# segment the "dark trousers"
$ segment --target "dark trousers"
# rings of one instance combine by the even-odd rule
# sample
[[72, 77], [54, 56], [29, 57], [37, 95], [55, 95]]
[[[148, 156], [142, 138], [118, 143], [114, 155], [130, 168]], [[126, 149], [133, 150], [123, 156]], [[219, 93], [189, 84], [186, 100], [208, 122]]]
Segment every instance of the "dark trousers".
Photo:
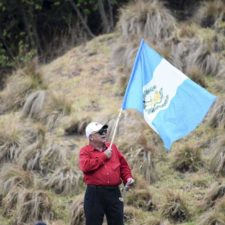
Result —
[[87, 187], [84, 199], [84, 209], [86, 220], [86, 225], [102, 225], [104, 216], [105, 214], [108, 224], [109, 225], [123, 225], [123, 203], [121, 200], [121, 194], [119, 188], [117, 187], [91, 186], [87, 186]]

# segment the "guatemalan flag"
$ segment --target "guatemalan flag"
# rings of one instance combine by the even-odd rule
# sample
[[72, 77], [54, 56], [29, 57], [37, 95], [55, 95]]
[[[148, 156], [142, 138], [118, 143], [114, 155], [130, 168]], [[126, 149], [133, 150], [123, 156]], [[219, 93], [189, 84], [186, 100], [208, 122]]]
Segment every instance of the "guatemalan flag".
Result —
[[142, 113], [146, 121], [155, 132], [157, 132], [163, 141], [165, 148], [170, 149], [172, 144], [172, 143], [188, 134], [196, 128], [202, 121], [216, 98], [216, 97], [200, 86], [191, 80], [184, 74], [159, 55], [156, 51], [151, 48], [142, 40], [138, 51], [127, 88], [123, 100], [122, 109], [135, 109]]

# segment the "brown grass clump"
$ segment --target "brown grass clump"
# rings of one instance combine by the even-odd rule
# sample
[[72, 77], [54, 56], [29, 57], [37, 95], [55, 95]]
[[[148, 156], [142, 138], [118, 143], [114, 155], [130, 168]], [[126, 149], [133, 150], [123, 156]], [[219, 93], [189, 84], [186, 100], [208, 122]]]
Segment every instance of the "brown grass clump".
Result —
[[25, 143], [25, 140], [23, 134], [22, 129], [20, 129], [18, 118], [14, 115], [9, 114], [11, 115], [6, 115], [1, 117], [0, 120], [0, 162], [7, 161], [11, 161], [17, 158], [18, 158], [19, 155], [22, 149], [22, 147]]
[[5, 195], [9, 193], [13, 188], [18, 187], [29, 187], [33, 184], [33, 180], [32, 176], [29, 172], [25, 171], [20, 167], [16, 165], [8, 164], [7, 164], [2, 167], [0, 175], [0, 188], [3, 194]]
[[73, 134], [80, 135], [84, 135], [85, 133], [85, 129], [87, 125], [87, 124], [91, 122], [91, 118], [90, 117], [86, 117], [81, 119], [80, 119], [76, 121], [74, 120], [70, 121], [70, 123], [64, 130], [66, 135], [75, 135]]
[[43, 222], [45, 218], [49, 219], [53, 217], [52, 207], [51, 200], [47, 193], [46, 193], [42, 191], [32, 191], [24, 189], [19, 192], [18, 197], [15, 216], [16, 224], [19, 224], [31, 222], [31, 223], [38, 220], [43, 220]]
[[72, 102], [65, 97], [66, 96], [61, 93], [55, 92], [48, 92], [41, 90], [30, 94], [26, 100], [26, 101], [24, 105], [22, 113], [23, 117], [30, 117], [39, 121], [41, 121], [45, 124], [47, 124], [47, 127], [50, 129], [54, 128], [56, 124], [60, 117], [61, 116], [69, 115], [71, 113], [72, 107]]
[[78, 197], [73, 203], [71, 207], [72, 214], [71, 216], [70, 225], [84, 225], [85, 223], [84, 218], [83, 201], [83, 197]]
[[211, 160], [210, 165], [210, 170], [218, 175], [225, 175], [225, 138], [223, 137], [215, 144], [214, 149], [215, 153]]
[[27, 98], [25, 103], [23, 107], [22, 114], [23, 117], [28, 117], [36, 119], [40, 119], [39, 118], [43, 109], [43, 105], [46, 97], [46, 91], [40, 90], [39, 90], [30, 94]]
[[58, 168], [54, 173], [49, 175], [46, 179], [47, 180], [45, 184], [45, 186], [54, 190], [56, 194], [61, 194], [65, 195], [74, 193], [78, 194], [82, 186], [82, 173], [78, 170], [68, 167], [64, 167], [62, 168]]
[[[119, 66], [125, 69], [125, 73], [126, 71], [128, 72], [132, 67], [135, 56], [137, 52], [139, 43], [134, 42], [136, 41], [131, 41], [129, 42], [123, 43], [119, 43], [117, 44], [115, 50], [114, 48], [112, 59], [113, 59], [113, 63], [117, 66]], [[121, 89], [124, 89], [127, 82], [125, 82], [129, 79], [123, 76], [120, 79], [119, 85]], [[120, 91], [120, 96], [122, 93], [122, 91]]]
[[13, 214], [13, 210], [15, 210], [18, 199], [18, 196], [21, 189], [17, 187], [16, 187], [12, 189], [11, 189], [8, 193], [3, 199], [2, 203], [3, 213], [4, 216], [12, 216]]
[[135, 206], [133, 207], [139, 208], [145, 211], [151, 211], [155, 209], [156, 207], [152, 200], [152, 196], [150, 192], [148, 190], [144, 189], [138, 190], [130, 190], [127, 194], [126, 199], [127, 197], [127, 204], [130, 205]]
[[182, 198], [179, 193], [171, 192], [173, 191], [169, 191], [167, 192], [166, 193], [166, 202], [162, 205], [161, 212], [162, 216], [166, 217], [166, 218], [170, 219], [175, 222], [181, 222], [187, 220], [189, 217], [190, 216], [188, 210], [186, 206], [186, 204]]
[[46, 148], [40, 144], [38, 141], [30, 146], [23, 150], [18, 160], [19, 164], [26, 170], [34, 170], [39, 172], [42, 174], [46, 174], [53, 171], [58, 167], [60, 166], [64, 166], [66, 163], [67, 156], [68, 152], [65, 149], [65, 148], [57, 144], [52, 143], [47, 146]]
[[158, 178], [158, 176], [155, 167], [154, 158], [154, 154], [150, 151], [148, 149], [144, 149], [143, 146], [135, 151], [131, 151], [127, 154], [131, 165], [132, 165], [134, 170], [135, 168], [141, 174], [142, 174], [146, 181], [150, 184], [155, 183]]
[[220, 212], [213, 210], [212, 211], [205, 213], [200, 217], [199, 222], [198, 224], [201, 225], [225, 225], [225, 216], [224, 212]]
[[124, 220], [125, 224], [138, 224], [137, 220], [138, 214], [138, 212], [136, 208], [131, 206], [126, 206], [125, 204], [124, 211]]
[[119, 19], [118, 26], [121, 31], [122, 36], [125, 40], [132, 39], [135, 35], [138, 39], [143, 38], [149, 38], [153, 43], [156, 41], [160, 42], [160, 40], [165, 40], [171, 36], [175, 29], [175, 20], [168, 10], [164, 7], [162, 3], [157, 1], [151, 0], [153, 1], [137, 1], [133, 3], [129, 4], [121, 10], [120, 21]]
[[216, 76], [217, 72], [218, 72], [219, 64], [218, 60], [212, 52], [212, 51], [207, 44], [203, 43], [202, 43], [193, 51], [189, 53], [189, 54], [186, 61], [186, 65], [191, 66], [193, 66], [199, 68], [202, 72], [203, 74]]
[[201, 158], [201, 150], [197, 148], [191, 148], [190, 146], [186, 146], [183, 148], [179, 149], [175, 152], [174, 159], [172, 164], [174, 169], [179, 171], [182, 172], [188, 172], [186, 171], [192, 172], [197, 171], [203, 164], [203, 162]]
[[214, 206], [218, 200], [222, 198], [225, 194], [225, 186], [224, 184], [220, 185], [218, 183], [214, 183], [216, 184], [213, 184], [211, 188], [207, 194], [206, 195], [204, 199], [202, 204], [202, 208], [205, 210], [210, 208]]
[[67, 159], [69, 159], [69, 153], [65, 147], [65, 146], [60, 145], [58, 144], [52, 143], [48, 145], [47, 148], [42, 151], [40, 160], [40, 164], [42, 173], [46, 174], [46, 173], [54, 171], [54, 170], [60, 166], [62, 166], [66, 165]]
[[6, 83], [7, 85], [5, 89], [0, 93], [0, 97], [3, 101], [4, 106], [1, 106], [1, 113], [3, 113], [10, 110], [16, 110], [21, 107], [24, 104], [26, 96], [33, 90], [36, 90], [45, 87], [42, 76], [38, 71], [36, 66], [35, 63], [30, 63], [29, 65], [22, 70], [17, 71], [16, 73], [11, 76], [9, 76]]
[[197, 10], [195, 15], [194, 18], [195, 22], [200, 24], [203, 27], [215, 27], [215, 25], [223, 21], [224, 21], [225, 11], [225, 3], [221, 0], [214, 0], [212, 1], [205, 1], [203, 2], [201, 7]]
[[223, 98], [218, 98], [213, 107], [210, 113], [209, 119], [209, 123], [212, 128], [216, 128], [223, 129], [225, 128], [225, 99]]
[[155, 219], [150, 219], [152, 220], [148, 221], [148, 225], [170, 225], [170, 222], [168, 220], [164, 220], [162, 221], [159, 219], [153, 218]]
[[204, 76], [205, 76], [199, 68], [195, 66], [191, 67], [188, 67], [186, 71], [186, 74], [195, 82], [201, 86], [205, 88], [207, 87], [206, 80], [205, 82]]

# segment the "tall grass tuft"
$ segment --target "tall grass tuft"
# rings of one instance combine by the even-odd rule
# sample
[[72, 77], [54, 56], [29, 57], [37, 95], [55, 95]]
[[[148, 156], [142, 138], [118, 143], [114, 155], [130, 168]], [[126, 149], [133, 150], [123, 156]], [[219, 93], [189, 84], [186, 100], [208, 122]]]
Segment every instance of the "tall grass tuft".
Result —
[[24, 189], [19, 192], [18, 196], [18, 200], [16, 208], [15, 219], [17, 224], [30, 223], [34, 222], [38, 220], [43, 220], [46, 218], [48, 219], [53, 218], [52, 205], [51, 200], [49, 196], [46, 192], [29, 190]]
[[24, 187], [28, 188], [28, 187], [32, 186], [33, 182], [33, 178], [30, 172], [25, 171], [20, 167], [16, 165], [9, 164], [5, 164], [2, 168], [1, 170], [0, 177], [0, 188], [3, 194], [4, 195], [8, 194], [13, 188], [18, 187]]
[[202, 205], [203, 210], [206, 210], [212, 208], [217, 202], [217, 201], [225, 196], [225, 185], [223, 184], [214, 183], [211, 187], [210, 189], [203, 200]]
[[151, 193], [148, 190], [144, 189], [140, 189], [136, 190], [128, 192], [127, 197], [126, 195], [127, 200], [127, 204], [137, 208], [141, 209], [145, 211], [151, 211], [155, 209], [156, 209], [156, 205], [153, 202]]
[[71, 120], [64, 129], [66, 135], [75, 135], [73, 134], [79, 135], [83, 135], [85, 133], [85, 129], [87, 125], [87, 124], [91, 122], [91, 118], [90, 117], [86, 117], [78, 120], [72, 119], [72, 122]]
[[125, 40], [133, 39], [134, 37], [141, 38], [148, 38], [151, 42], [155, 42], [167, 39], [171, 37], [175, 29], [175, 25], [176, 23], [174, 17], [170, 13], [163, 5], [161, 2], [152, 0], [153, 1], [137, 1], [133, 3], [127, 5], [126, 7], [122, 8], [119, 23], [118, 21], [118, 26], [121, 32], [122, 36]]
[[211, 210], [211, 211], [204, 213], [200, 218], [198, 224], [201, 225], [225, 225], [225, 216], [224, 212], [219, 212], [215, 210]]
[[75, 200], [74, 201], [71, 207], [71, 209], [72, 213], [70, 221], [70, 225], [84, 225], [85, 223], [84, 218], [83, 201], [83, 197], [79, 197]]
[[179, 193], [176, 193], [172, 191], [168, 191], [167, 193], [166, 191], [166, 200], [161, 209], [161, 213], [163, 217], [170, 219], [174, 222], [182, 222], [188, 219], [190, 216], [188, 209], [186, 205], [186, 202], [184, 201]]
[[221, 137], [217, 142], [214, 147], [215, 154], [214, 155], [211, 160], [210, 165], [210, 170], [218, 175], [222, 175], [225, 176], [225, 138], [223, 137]]
[[25, 140], [23, 132], [19, 124], [18, 118], [14, 115], [10, 114], [9, 115], [5, 115], [0, 118], [0, 162], [4, 162], [11, 161], [18, 158], [22, 150], [22, 146], [25, 144]]
[[46, 180], [45, 186], [49, 188], [53, 189], [56, 194], [68, 195], [69, 194], [77, 194], [80, 192], [82, 185], [82, 175], [78, 169], [78, 171], [72, 168], [68, 167], [61, 167], [63, 168], [59, 168], [52, 174], [50, 174], [45, 178]]
[[152, 149], [146, 149], [142, 147], [140, 147], [140, 148], [134, 151], [130, 150], [131, 151], [127, 153], [127, 156], [129, 159], [130, 164], [133, 166], [133, 169], [137, 170], [139, 173], [143, 175], [143, 176], [149, 185], [157, 181], [158, 180], [158, 176], [156, 171], [154, 159], [154, 153], [150, 150]]
[[190, 146], [186, 146], [183, 148], [181, 148], [177, 150], [174, 154], [174, 159], [172, 163], [174, 169], [179, 171], [182, 172], [194, 172], [198, 170], [203, 165], [203, 161], [201, 158], [201, 150], [197, 148], [191, 148]]
[[8, 77], [6, 84], [7, 84], [5, 89], [0, 93], [0, 97], [3, 103], [3, 105], [1, 105], [1, 110], [0, 114], [4, 113], [11, 110], [17, 110], [17, 109], [22, 107], [24, 103], [27, 96], [34, 90], [45, 88], [47, 87], [44, 83], [42, 75], [39, 71], [38, 73], [37, 67], [30, 63], [28, 66], [23, 69], [19, 70], [11, 76]]
[[209, 27], [214, 28], [216, 27], [218, 23], [220, 23], [224, 21], [225, 11], [225, 5], [224, 1], [220, 0], [214, 0], [212, 1], [206, 1], [202, 2], [202, 4], [196, 12], [194, 16], [194, 21], [199, 24], [203, 27]]
[[218, 98], [213, 107], [210, 113], [209, 119], [209, 123], [212, 128], [216, 128], [223, 129], [225, 128], [225, 99], [221, 97], [222, 98]]
[[53, 129], [61, 116], [69, 115], [71, 113], [72, 107], [72, 102], [65, 97], [66, 96], [61, 93], [55, 92], [48, 92], [41, 90], [30, 94], [27, 98], [25, 103], [23, 107], [22, 113], [23, 117], [29, 117], [48, 125], [46, 126], [50, 129]]

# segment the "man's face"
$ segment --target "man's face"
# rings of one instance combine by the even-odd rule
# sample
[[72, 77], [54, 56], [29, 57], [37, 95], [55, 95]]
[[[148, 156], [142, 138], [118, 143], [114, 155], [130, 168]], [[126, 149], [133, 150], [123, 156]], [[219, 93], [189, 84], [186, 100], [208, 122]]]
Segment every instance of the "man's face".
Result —
[[101, 130], [92, 134], [91, 135], [91, 139], [93, 142], [100, 143], [105, 143], [107, 139], [107, 129], [101, 129]]

